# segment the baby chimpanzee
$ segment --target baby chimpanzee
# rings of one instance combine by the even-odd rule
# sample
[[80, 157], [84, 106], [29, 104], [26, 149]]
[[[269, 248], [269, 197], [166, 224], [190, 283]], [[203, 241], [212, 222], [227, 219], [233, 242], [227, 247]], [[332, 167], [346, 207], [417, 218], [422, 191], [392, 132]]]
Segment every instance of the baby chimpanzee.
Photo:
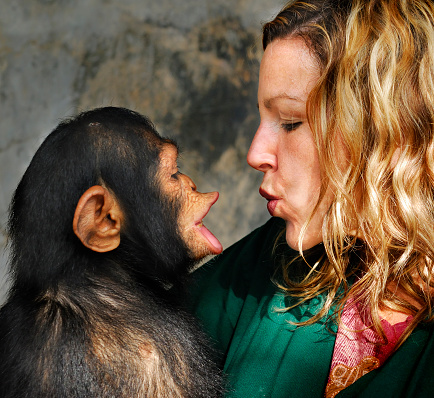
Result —
[[21, 397], [45, 398], [148, 397], [216, 397], [221, 395], [221, 375], [208, 358], [206, 342], [190, 317], [180, 307], [177, 292], [192, 265], [199, 259], [222, 251], [221, 243], [202, 225], [202, 220], [218, 197], [218, 192], [200, 194], [190, 178], [177, 169], [177, 148], [173, 141], [160, 137], [150, 121], [138, 113], [122, 108], [107, 107], [89, 111], [61, 123], [46, 139], [36, 153], [16, 191], [10, 207], [9, 230], [11, 251], [10, 272], [12, 283], [7, 302], [0, 311], [0, 396], [4, 398]]

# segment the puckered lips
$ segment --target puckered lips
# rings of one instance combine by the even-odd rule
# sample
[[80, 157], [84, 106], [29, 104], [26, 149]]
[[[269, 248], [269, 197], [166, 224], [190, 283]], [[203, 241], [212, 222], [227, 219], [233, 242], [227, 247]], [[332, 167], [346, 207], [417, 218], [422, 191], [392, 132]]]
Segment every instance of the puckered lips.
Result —
[[267, 205], [267, 209], [272, 217], [273, 216], [274, 216], [276, 206], [278, 202], [279, 198], [274, 196], [270, 194], [266, 191], [264, 189], [260, 188], [258, 193], [268, 201]]
[[210, 195], [210, 199], [205, 212], [199, 218], [195, 223], [195, 228], [204, 236], [207, 241], [209, 245], [208, 246], [212, 254], [219, 254], [222, 252], [223, 248], [222, 244], [219, 241], [205, 226], [203, 223], [203, 219], [208, 213], [211, 208], [216, 202], [218, 200], [219, 194], [218, 192], [213, 192], [206, 195]]

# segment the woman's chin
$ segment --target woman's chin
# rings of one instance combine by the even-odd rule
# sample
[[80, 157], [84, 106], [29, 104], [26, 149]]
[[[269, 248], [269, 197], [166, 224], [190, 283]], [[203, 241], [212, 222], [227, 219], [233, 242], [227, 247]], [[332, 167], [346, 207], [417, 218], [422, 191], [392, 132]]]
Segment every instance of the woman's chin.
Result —
[[[286, 224], [286, 241], [290, 248], [299, 251], [300, 249], [299, 243], [299, 239], [301, 231], [301, 228], [295, 227], [291, 222], [287, 221]], [[308, 228], [305, 232], [303, 237], [302, 244], [302, 251], [307, 250], [315, 246], [323, 241], [321, 231], [312, 231]]]

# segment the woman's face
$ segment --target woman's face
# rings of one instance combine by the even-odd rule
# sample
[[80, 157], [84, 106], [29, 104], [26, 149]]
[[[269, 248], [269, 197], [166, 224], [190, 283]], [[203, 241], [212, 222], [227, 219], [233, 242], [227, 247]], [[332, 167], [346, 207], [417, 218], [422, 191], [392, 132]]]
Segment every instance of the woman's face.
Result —
[[[319, 77], [319, 69], [304, 41], [299, 38], [277, 39], [267, 46], [261, 61], [258, 94], [258, 104], [261, 120], [260, 125], [252, 142], [247, 158], [249, 165], [265, 174], [259, 192], [268, 200], [267, 207], [271, 215], [284, 219], [286, 223], [286, 240], [290, 247], [299, 250], [298, 241], [301, 229], [308, 219], [318, 200], [321, 184], [321, 175], [317, 148], [307, 120], [306, 103], [309, 94]], [[331, 203], [333, 196], [329, 191], [322, 201], [320, 206], [310, 222], [304, 235], [302, 249], [307, 249], [322, 241], [321, 229], [324, 215]]]

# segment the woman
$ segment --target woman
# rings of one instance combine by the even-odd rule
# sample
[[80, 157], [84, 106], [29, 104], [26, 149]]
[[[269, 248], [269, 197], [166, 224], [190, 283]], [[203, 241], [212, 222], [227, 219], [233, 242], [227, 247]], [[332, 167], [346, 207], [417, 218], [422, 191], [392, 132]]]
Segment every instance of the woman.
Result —
[[227, 250], [213, 262], [197, 272], [195, 312], [216, 342], [227, 376], [230, 397], [417, 397], [434, 396], [433, 276], [434, 250], [434, 7], [429, 0], [307, 0], [290, 2], [263, 30], [264, 53], [260, 70], [258, 100], [261, 122], [248, 153], [248, 164], [265, 174], [260, 189], [273, 219]]

